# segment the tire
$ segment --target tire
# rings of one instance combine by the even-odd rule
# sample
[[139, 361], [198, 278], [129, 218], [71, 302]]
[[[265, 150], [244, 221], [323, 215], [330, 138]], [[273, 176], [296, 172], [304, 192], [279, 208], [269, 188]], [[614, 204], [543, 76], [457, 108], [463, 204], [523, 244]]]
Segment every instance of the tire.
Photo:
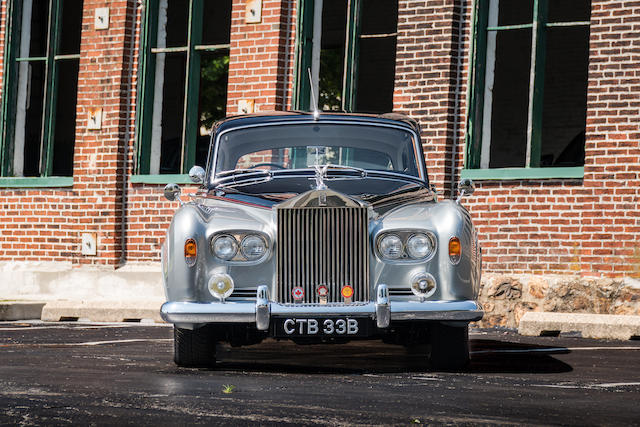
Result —
[[185, 367], [213, 367], [216, 361], [215, 356], [216, 343], [215, 337], [207, 326], [192, 330], [179, 328], [174, 326], [174, 361], [178, 366]]
[[455, 327], [439, 324], [431, 326], [431, 351], [429, 359], [431, 367], [437, 370], [455, 371], [464, 369], [469, 363], [469, 350], [468, 325], [461, 327]]

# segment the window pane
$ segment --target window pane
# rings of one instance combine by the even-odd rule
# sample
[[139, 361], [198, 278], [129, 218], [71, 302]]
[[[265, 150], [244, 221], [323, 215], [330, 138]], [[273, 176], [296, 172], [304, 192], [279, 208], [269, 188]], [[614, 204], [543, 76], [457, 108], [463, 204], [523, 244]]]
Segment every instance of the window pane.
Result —
[[199, 135], [196, 147], [196, 164], [205, 167], [207, 158], [209, 142], [209, 134], [213, 124], [217, 120], [225, 116], [226, 108], [229, 56], [228, 52], [219, 52], [203, 53], [201, 57], [200, 89], [199, 94]]
[[181, 47], [187, 45], [188, 29], [189, 0], [159, 0], [158, 23], [158, 31], [156, 47]]
[[591, 7], [590, 8], [591, 0], [553, 0], [549, 1], [548, 18], [548, 22], [562, 22], [585, 21], [590, 21]]
[[397, 30], [397, 17], [398, 11], [397, 0], [363, 0], [361, 3], [361, 18], [360, 22], [361, 34], [384, 34], [395, 33]]
[[393, 98], [395, 66], [396, 40], [395, 36], [385, 38], [369, 38], [361, 39], [358, 59], [359, 63], [357, 79], [356, 96], [356, 110], [361, 112], [379, 113], [393, 111]]
[[[22, 37], [30, 37], [29, 42], [29, 50], [28, 57], [39, 57], [46, 56], [47, 46], [48, 23], [49, 9], [49, 0], [26, 0], [23, 6], [23, 12], [27, 17], [31, 7], [31, 14], [30, 24], [30, 28], [24, 28], [25, 22], [23, 19]], [[23, 51], [20, 56], [27, 56]]]
[[63, 60], [56, 63], [58, 76], [57, 85], [57, 96], [55, 116], [54, 121], [55, 129], [53, 159], [53, 175], [58, 176], [72, 176], [73, 172], [73, 151], [75, 138], [76, 122], [76, 106], [79, 60]]
[[16, 125], [14, 143], [14, 175], [19, 176], [39, 176], [40, 151], [42, 132], [44, 100], [45, 62], [21, 63], [19, 70], [18, 109], [16, 115]]
[[185, 90], [186, 62], [186, 55], [182, 54], [173, 54], [165, 56], [162, 96], [161, 135], [160, 173], [180, 173], [182, 150], [183, 116], [184, 112]]
[[[482, 127], [490, 126], [490, 158], [489, 167], [493, 168], [508, 167], [524, 167], [526, 155], [530, 64], [531, 50], [531, 30], [515, 30], [513, 31], [501, 31], [497, 33], [495, 45], [495, 67], [493, 75], [493, 87], [485, 88], [485, 97], [490, 96], [492, 100], [489, 113], [485, 109], [485, 120], [490, 113], [490, 125], [485, 122]], [[487, 79], [491, 81], [490, 68], [491, 52], [487, 52]]]
[[323, 110], [342, 110], [342, 95], [344, 60], [346, 32], [347, 10], [347, 2], [343, 0], [325, 0], [323, 4], [322, 21], [322, 39], [321, 44], [319, 94], [319, 108]]
[[231, 10], [231, 0], [206, 0], [204, 3], [202, 45], [209, 45], [228, 44], [230, 40]]
[[80, 51], [80, 44], [82, 17], [83, 0], [64, 0], [62, 8], [60, 43], [56, 53], [65, 55], [70, 54], [78, 54]]
[[585, 139], [587, 86], [589, 47], [589, 27], [561, 27], [548, 29], [547, 36], [542, 129], [542, 166], [580, 166], [584, 164], [584, 145]]
[[524, 24], [528, 24], [533, 22], [533, 0], [491, 0], [491, 2], [499, 2], [499, 8], [498, 25], [500, 26]]

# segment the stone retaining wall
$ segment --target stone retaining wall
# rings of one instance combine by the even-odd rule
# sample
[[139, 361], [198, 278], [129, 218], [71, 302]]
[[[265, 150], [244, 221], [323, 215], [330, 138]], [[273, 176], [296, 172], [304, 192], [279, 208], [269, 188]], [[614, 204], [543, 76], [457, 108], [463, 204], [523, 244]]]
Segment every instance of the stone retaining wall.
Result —
[[531, 311], [635, 315], [640, 315], [640, 280], [628, 278], [608, 279], [585, 278], [577, 276], [547, 275], [509, 275], [488, 273], [483, 275], [480, 300], [485, 310], [485, 317], [478, 325], [484, 327], [498, 326], [516, 328], [524, 313]]

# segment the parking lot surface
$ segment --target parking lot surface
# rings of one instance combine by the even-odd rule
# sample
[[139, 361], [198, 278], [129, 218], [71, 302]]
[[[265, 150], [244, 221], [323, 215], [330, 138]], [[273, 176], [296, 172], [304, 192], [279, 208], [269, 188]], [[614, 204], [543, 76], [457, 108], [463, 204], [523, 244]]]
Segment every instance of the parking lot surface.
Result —
[[286, 341], [269, 340], [255, 346], [238, 348], [221, 347], [216, 370], [177, 368], [172, 361], [172, 331], [170, 327], [121, 324], [33, 323], [0, 323], [0, 425], [62, 425], [66, 424], [149, 425], [201, 424], [214, 425], [328, 425], [496, 424], [637, 425], [640, 415], [640, 341], [589, 340], [573, 337], [521, 337], [509, 331], [475, 330], [471, 334], [472, 364], [462, 373], [430, 372], [423, 355], [408, 352], [402, 347], [370, 341], [336, 345], [299, 346]]

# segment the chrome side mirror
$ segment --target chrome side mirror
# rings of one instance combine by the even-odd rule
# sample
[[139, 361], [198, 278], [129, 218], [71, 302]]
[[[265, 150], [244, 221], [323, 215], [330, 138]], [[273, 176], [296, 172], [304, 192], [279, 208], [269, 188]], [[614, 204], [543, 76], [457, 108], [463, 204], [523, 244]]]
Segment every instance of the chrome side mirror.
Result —
[[165, 186], [164, 191], [164, 195], [167, 200], [172, 201], [178, 200], [182, 205], [182, 202], [180, 198], [181, 190], [179, 186], [174, 183], [170, 183]]
[[456, 203], [460, 204], [459, 203], [463, 196], [469, 195], [473, 194], [475, 190], [475, 185], [474, 183], [471, 179], [467, 178], [463, 178], [465, 179], [461, 179], [458, 185], [458, 190], [459, 194], [457, 200], [456, 198]]
[[205, 175], [205, 171], [202, 167], [198, 166], [193, 166], [189, 171], [189, 176], [190, 178], [193, 183], [200, 184], [204, 183]]

